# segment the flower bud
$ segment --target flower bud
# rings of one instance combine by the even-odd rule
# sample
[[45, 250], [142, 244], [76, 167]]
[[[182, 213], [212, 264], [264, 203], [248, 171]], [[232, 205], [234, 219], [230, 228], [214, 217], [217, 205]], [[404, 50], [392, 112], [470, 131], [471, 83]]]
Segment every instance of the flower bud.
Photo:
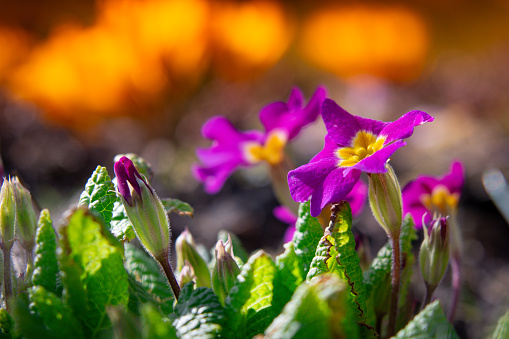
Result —
[[235, 281], [237, 276], [241, 272], [235, 261], [231, 245], [231, 240], [229, 239], [224, 245], [221, 239], [216, 244], [215, 252], [216, 262], [212, 274], [212, 287], [219, 300], [223, 303]]
[[117, 180], [117, 189], [128, 217], [132, 224], [138, 238], [147, 251], [157, 259], [167, 258], [169, 249], [170, 237], [169, 222], [167, 214], [161, 201], [144, 176], [139, 173], [130, 159], [126, 157], [123, 157], [114, 164], [114, 169]]
[[192, 236], [187, 227], [179, 236], [176, 240], [175, 244], [177, 260], [177, 269], [182, 271], [186, 260], [190, 264], [194, 271], [196, 277], [197, 287], [210, 287], [210, 271], [204, 259], [200, 255], [196, 249], [196, 245]]
[[16, 203], [13, 190], [11, 179], [7, 179], [3, 181], [2, 186], [0, 192], [0, 222], [1, 242], [1, 246], [3, 250], [9, 249], [12, 247], [14, 239], [14, 233], [16, 218]]
[[424, 229], [424, 240], [421, 246], [419, 257], [422, 275], [427, 286], [433, 291], [443, 278], [449, 261], [449, 229], [447, 219], [443, 217], [432, 221], [429, 229]]
[[401, 189], [399, 183], [392, 167], [388, 164], [386, 164], [387, 172], [383, 173], [373, 173], [369, 174], [369, 200], [371, 209], [375, 218], [391, 238], [399, 238], [400, 231], [402, 223], [402, 198]]
[[37, 217], [30, 192], [23, 186], [17, 177], [14, 177], [11, 181], [16, 203], [16, 226], [15, 230], [17, 238], [20, 242], [21, 245], [26, 251], [31, 252], [35, 244], [35, 240], [37, 223]]
[[196, 278], [194, 270], [190, 263], [186, 260], [185, 259], [184, 265], [182, 268], [180, 272], [179, 283], [180, 286], [184, 286], [187, 283], [192, 281], [196, 281]]

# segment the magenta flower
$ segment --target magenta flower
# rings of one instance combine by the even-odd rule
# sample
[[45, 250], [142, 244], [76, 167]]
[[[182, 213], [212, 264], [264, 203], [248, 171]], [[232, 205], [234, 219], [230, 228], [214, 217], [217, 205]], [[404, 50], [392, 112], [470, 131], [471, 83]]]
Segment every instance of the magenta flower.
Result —
[[[350, 205], [353, 217], [358, 217], [362, 212], [364, 208], [368, 193], [368, 188], [366, 184], [360, 179], [354, 186], [350, 193], [346, 196], [344, 200], [348, 201]], [[273, 209], [274, 216], [279, 220], [289, 225], [285, 232], [284, 239], [284, 243], [288, 242], [292, 240], [296, 229], [295, 225], [297, 220], [297, 216], [288, 208], [284, 206], [279, 206]]]
[[451, 164], [450, 172], [441, 177], [421, 176], [407, 184], [402, 191], [403, 199], [403, 214], [411, 213], [417, 228], [421, 228], [423, 221], [428, 224], [436, 213], [446, 216], [455, 211], [459, 200], [464, 182], [463, 166], [460, 161], [456, 161]]
[[215, 193], [219, 191], [230, 174], [240, 167], [253, 165], [265, 161], [272, 165], [278, 165], [283, 159], [284, 155], [283, 151], [288, 141], [294, 138], [304, 126], [316, 120], [320, 112], [321, 104], [325, 97], [325, 89], [319, 86], [307, 105], [303, 107], [303, 96], [299, 89], [293, 88], [289, 98], [288, 103], [282, 102], [271, 103], [260, 111], [260, 119], [265, 128], [265, 132], [259, 131], [239, 132], [225, 117], [213, 117], [205, 123], [202, 129], [202, 135], [212, 141], [211, 147], [206, 149], [201, 148], [196, 151], [197, 156], [202, 164], [193, 166], [193, 173], [198, 180], [204, 183], [207, 193]]
[[361, 172], [372, 173], [387, 173], [386, 163], [392, 154], [399, 148], [406, 144], [402, 139], [410, 137], [413, 133], [414, 127], [433, 120], [433, 117], [422, 111], [410, 111], [394, 122], [383, 122], [351, 115], [330, 99], [325, 99], [322, 108], [322, 114], [327, 130], [324, 148], [309, 163], [289, 172], [288, 181], [292, 197], [295, 201], [302, 202], [311, 199], [311, 216], [318, 216], [327, 203], [335, 203], [344, 200], [359, 179]]

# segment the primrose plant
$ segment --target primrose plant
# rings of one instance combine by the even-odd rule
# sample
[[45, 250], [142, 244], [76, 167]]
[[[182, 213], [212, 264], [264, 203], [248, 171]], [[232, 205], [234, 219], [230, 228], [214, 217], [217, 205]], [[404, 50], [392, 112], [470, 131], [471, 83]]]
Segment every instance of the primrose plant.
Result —
[[[197, 151], [202, 164], [193, 169], [209, 193], [217, 191], [235, 168], [264, 161], [279, 169], [273, 179], [276, 196], [284, 191], [301, 205], [286, 220], [296, 226], [283, 251], [274, 258], [263, 250], [248, 254], [235, 234], [220, 232], [213, 252], [196, 242], [188, 228], [175, 241], [176, 268], [168, 261], [172, 250], [170, 221], [172, 213], [193, 217], [194, 211], [190, 205], [177, 199], [159, 198], [151, 184], [152, 172], [149, 164], [133, 153], [115, 157], [113, 180], [105, 167], [98, 166], [87, 182], [77, 205], [66, 213], [58, 227], [54, 226], [48, 209], [38, 210], [29, 192], [16, 177], [2, 177], [0, 196], [1, 285], [0, 338], [386, 338], [457, 338], [450, 312], [448, 321], [439, 300], [433, 301], [433, 293], [445, 274], [450, 257], [454, 258], [461, 240], [453, 225], [463, 179], [463, 170], [458, 162], [444, 178], [419, 177], [402, 190], [388, 160], [413, 132], [414, 127], [432, 121], [432, 117], [422, 111], [413, 111], [390, 123], [352, 116], [326, 97], [321, 87], [303, 109], [301, 92], [294, 88], [288, 103], [274, 103], [261, 110], [260, 117], [266, 132], [238, 132], [225, 118], [214, 118], [205, 124], [203, 135], [213, 140], [211, 148]], [[291, 169], [280, 178], [283, 146], [321, 113], [327, 128], [324, 148], [307, 164]], [[361, 260], [358, 253], [363, 247], [354, 234], [352, 219], [362, 208], [367, 195], [374, 216], [388, 235], [388, 241], [371, 261]], [[417, 231], [422, 225], [424, 240], [420, 246], [419, 265], [427, 293], [417, 302], [412, 279]], [[509, 330], [509, 314], [499, 320], [493, 338], [502, 338]], [[361, 172], [368, 173], [369, 188], [358, 183]], [[281, 198], [282, 205], [291, 208], [286, 198]]]

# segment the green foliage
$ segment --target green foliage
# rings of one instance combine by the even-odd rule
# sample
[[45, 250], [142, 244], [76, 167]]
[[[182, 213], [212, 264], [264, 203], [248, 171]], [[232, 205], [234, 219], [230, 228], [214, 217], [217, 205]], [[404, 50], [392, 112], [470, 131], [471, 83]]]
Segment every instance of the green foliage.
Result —
[[400, 330], [396, 335], [395, 338], [407, 338], [420, 339], [435, 338], [452, 339], [459, 338], [454, 329], [445, 316], [439, 301], [435, 301], [429, 305], [409, 322], [404, 329]]
[[14, 334], [13, 331], [14, 331], [14, 327], [15, 325], [14, 320], [10, 314], [4, 309], [0, 309], [0, 338], [12, 338]]
[[160, 268], [156, 261], [143, 250], [131, 245], [125, 245], [125, 261], [124, 265], [129, 275], [129, 307], [133, 312], [137, 313], [140, 306], [149, 301], [159, 308], [166, 316], [173, 312], [173, 307], [174, 297], [166, 279], [162, 273]]
[[210, 288], [201, 287], [194, 290], [192, 283], [188, 283], [182, 289], [178, 302], [175, 307], [175, 313], [177, 317], [173, 323], [173, 325], [177, 331], [178, 337], [183, 339], [202, 338], [216, 338], [220, 336], [222, 332], [225, 320], [224, 310], [218, 298]]
[[310, 202], [300, 204], [298, 219], [296, 223], [296, 230], [294, 234], [293, 241], [295, 247], [295, 251], [303, 270], [304, 274], [307, 274], [313, 259], [315, 255], [315, 251], [319, 242], [323, 235], [323, 229], [318, 220], [310, 215]]
[[164, 198], [166, 199], [161, 199], [161, 201], [167, 213], [173, 213], [177, 214], [181, 216], [186, 216], [193, 217], [194, 215], [194, 210], [191, 205], [178, 199]]
[[113, 205], [117, 199], [114, 188], [106, 168], [99, 165], [87, 182], [85, 188], [80, 197], [78, 206], [84, 206], [101, 217], [103, 222], [106, 224], [107, 228], [110, 228], [110, 224], [112, 217]]
[[349, 298], [353, 308], [357, 308], [357, 321], [364, 323], [366, 318], [366, 290], [363, 281], [362, 269], [360, 267], [360, 260], [355, 248], [355, 242], [353, 234], [351, 231], [352, 219], [350, 205], [346, 202], [341, 202], [336, 208], [331, 217], [331, 221], [319, 243], [306, 279], [310, 280], [317, 275], [330, 272], [336, 274], [346, 283], [350, 286], [350, 293]]
[[127, 305], [129, 295], [127, 274], [123, 266], [123, 250], [119, 243], [104, 227], [102, 223], [97, 221], [83, 209], [79, 209], [70, 215], [67, 224], [61, 228], [61, 249], [59, 253], [59, 261], [64, 289], [63, 294], [64, 299], [78, 318], [85, 326], [88, 334], [94, 336], [103, 329], [110, 326], [106, 311], [107, 307], [117, 305]]
[[176, 331], [168, 318], [164, 318], [162, 314], [151, 304], [146, 304], [141, 307], [140, 311], [141, 315], [142, 338], [147, 339], [176, 339], [177, 337]]
[[37, 229], [35, 250], [34, 269], [32, 278], [32, 282], [35, 286], [39, 285], [45, 288], [47, 291], [57, 293], [57, 287], [58, 267], [56, 251], [57, 246], [56, 239], [56, 235], [52, 225], [52, 221], [49, 214], [49, 211], [45, 209], [41, 211]]
[[241, 272], [237, 277], [236, 281], [225, 301], [226, 313], [228, 320], [228, 325], [231, 331], [241, 338], [245, 337], [250, 338], [257, 334], [262, 333], [272, 321], [275, 316], [272, 305], [273, 301], [273, 293], [274, 287], [273, 283], [277, 270], [276, 264], [268, 254], [261, 250], [249, 258], [248, 262], [243, 265]]
[[123, 205], [120, 201], [116, 201], [114, 204], [111, 223], [111, 231], [114, 236], [119, 240], [123, 242], [128, 242], [136, 238], [136, 234], [132, 225], [126, 213]]
[[497, 325], [493, 333], [493, 339], [502, 339], [509, 338], [509, 311], [508, 311], [498, 320]]

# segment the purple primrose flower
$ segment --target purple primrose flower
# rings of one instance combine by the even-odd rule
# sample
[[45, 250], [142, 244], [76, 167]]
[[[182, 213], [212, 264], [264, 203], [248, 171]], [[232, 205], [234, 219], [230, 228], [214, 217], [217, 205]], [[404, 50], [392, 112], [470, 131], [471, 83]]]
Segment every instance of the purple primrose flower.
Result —
[[152, 191], [151, 187], [147, 184], [144, 178], [140, 174], [135, 167], [132, 161], [128, 158], [124, 156], [117, 161], [114, 165], [114, 171], [117, 178], [118, 191], [128, 204], [129, 206], [133, 206], [133, 202], [131, 192], [129, 185], [130, 184], [134, 190], [138, 195], [141, 200], [141, 188], [139, 183], [136, 179], [141, 180], [150, 191]]
[[436, 213], [446, 216], [454, 212], [458, 203], [461, 193], [464, 181], [463, 166], [460, 161], [456, 161], [451, 164], [450, 172], [441, 177], [421, 176], [407, 184], [402, 191], [403, 199], [403, 214], [411, 213], [417, 228], [422, 228], [423, 216], [427, 225]]
[[[346, 196], [344, 200], [348, 201], [350, 205], [353, 217], [358, 217], [362, 212], [364, 208], [368, 193], [368, 186], [360, 179], [354, 186], [350, 193]], [[285, 232], [284, 238], [284, 242], [287, 243], [293, 239], [293, 235], [296, 229], [296, 225], [297, 217], [290, 209], [284, 206], [279, 206], [273, 209], [274, 216], [279, 220], [289, 225]]]
[[201, 163], [193, 166], [193, 173], [198, 180], [204, 183], [207, 193], [215, 193], [219, 191], [230, 174], [240, 167], [253, 165], [265, 161], [272, 165], [278, 165], [283, 159], [283, 151], [287, 142], [295, 137], [304, 126], [316, 120], [320, 112], [321, 104], [325, 97], [325, 89], [319, 86], [307, 105], [303, 107], [303, 95], [299, 89], [293, 88], [287, 103], [283, 102], [276, 102], [268, 105], [260, 111], [260, 119], [265, 128], [265, 132], [255, 130], [244, 132], [239, 131], [224, 117], [214, 117], [207, 121], [202, 128], [202, 136], [213, 141], [209, 149], [199, 148], [196, 152], [197, 156]]
[[311, 199], [311, 216], [318, 216], [323, 208], [329, 203], [343, 201], [359, 179], [361, 172], [372, 173], [387, 173], [386, 163], [392, 154], [399, 148], [406, 144], [402, 139], [410, 137], [413, 133], [414, 127], [434, 120], [431, 116], [424, 112], [415, 110], [407, 113], [394, 122], [383, 122], [351, 115], [330, 99], [325, 99], [322, 106], [322, 115], [327, 131], [324, 148], [307, 164], [289, 172], [288, 181], [292, 197], [295, 201], [302, 202]]

